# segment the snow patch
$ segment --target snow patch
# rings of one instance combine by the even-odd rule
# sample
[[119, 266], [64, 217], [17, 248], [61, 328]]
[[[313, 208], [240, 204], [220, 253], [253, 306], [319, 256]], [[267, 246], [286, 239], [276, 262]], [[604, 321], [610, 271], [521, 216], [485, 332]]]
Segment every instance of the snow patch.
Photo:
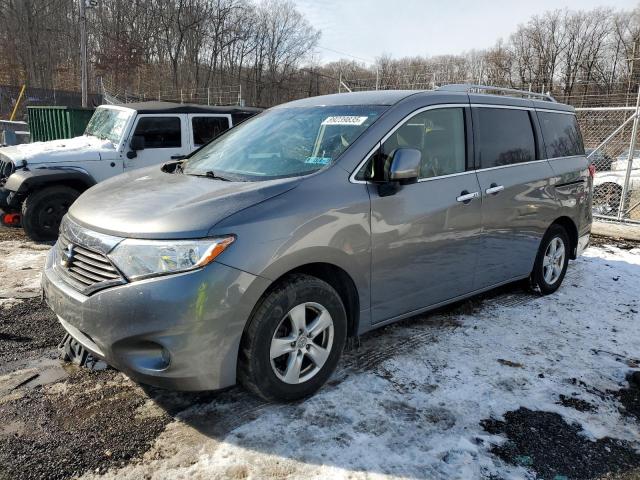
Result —
[[[483, 431], [480, 421], [491, 417], [501, 419], [506, 412], [522, 407], [558, 413], [568, 422], [578, 422], [587, 438], [615, 437], [639, 446], [640, 431], [638, 424], [620, 414], [616, 400], [605, 392], [618, 389], [625, 384], [625, 374], [636, 365], [640, 331], [640, 302], [637, 289], [640, 284], [640, 249], [622, 250], [608, 246], [591, 249], [571, 265], [562, 287], [555, 294], [544, 297], [522, 295], [522, 302], [502, 301], [504, 296], [484, 301], [476, 313], [456, 316], [456, 322], [446, 322], [447, 313], [419, 317], [391, 327], [384, 336], [366, 335], [362, 342], [372, 348], [390, 338], [398, 339], [398, 347], [426, 331], [434, 331], [435, 341], [414, 342], [409, 349], [398, 348], [398, 354], [362, 370], [346, 359], [332, 381], [313, 397], [297, 404], [252, 406], [255, 420], [248, 420], [228, 433], [216, 433], [216, 425], [227, 417], [240, 415], [221, 399], [181, 415], [157, 441], [153, 449], [166, 455], [109, 472], [107, 477], [192, 478], [379, 478], [390, 477], [460, 479], [494, 476], [501, 478], [534, 478], [525, 468], [506, 464], [489, 453], [491, 446], [506, 440]], [[597, 410], [580, 412], [559, 403], [559, 394], [584, 400], [596, 406]], [[178, 429], [182, 434], [177, 436], [167, 434]]]

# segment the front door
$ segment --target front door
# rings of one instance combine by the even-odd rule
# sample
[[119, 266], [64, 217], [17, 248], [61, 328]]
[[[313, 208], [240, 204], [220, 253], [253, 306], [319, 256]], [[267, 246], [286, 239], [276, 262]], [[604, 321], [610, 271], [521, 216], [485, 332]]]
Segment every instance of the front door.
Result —
[[370, 179], [382, 181], [395, 148], [415, 148], [421, 151], [421, 177], [418, 183], [403, 186], [392, 196], [379, 196], [376, 183], [369, 183], [371, 203], [372, 259], [372, 312], [374, 324], [454, 298], [472, 291], [475, 266], [481, 232], [481, 205], [478, 180], [472, 168], [471, 153], [466, 132], [470, 132], [469, 108], [461, 107], [428, 108], [416, 114], [389, 135], [371, 161]]
[[190, 154], [191, 150], [191, 144], [188, 134], [188, 129], [185, 116], [166, 114], [141, 114], [136, 119], [132, 132], [132, 136], [137, 135], [143, 137], [145, 142], [144, 149], [137, 151], [135, 158], [125, 160], [125, 171], [159, 164], [170, 161], [174, 157]]

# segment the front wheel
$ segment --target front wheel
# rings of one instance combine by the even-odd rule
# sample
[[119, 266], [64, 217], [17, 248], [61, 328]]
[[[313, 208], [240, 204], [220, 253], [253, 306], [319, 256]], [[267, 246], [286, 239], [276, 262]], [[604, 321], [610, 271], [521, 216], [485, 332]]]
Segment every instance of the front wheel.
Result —
[[238, 375], [240, 383], [249, 390], [268, 400], [278, 400], [291, 401], [311, 395], [324, 384], [336, 367], [346, 341], [347, 321], [345, 309], [339, 295], [329, 284], [312, 276], [298, 274], [287, 277], [261, 300], [254, 313], [244, 334], [240, 353]]
[[531, 284], [534, 288], [538, 288], [542, 294], [549, 294], [555, 292], [561, 284], [564, 278], [568, 266], [570, 247], [569, 238], [564, 228], [560, 225], [554, 224], [548, 230], [542, 240], [530, 278]]
[[81, 193], [76, 190], [66, 186], [52, 186], [30, 193], [22, 204], [22, 225], [28, 237], [35, 241], [51, 241], [57, 238], [61, 221], [71, 205]]

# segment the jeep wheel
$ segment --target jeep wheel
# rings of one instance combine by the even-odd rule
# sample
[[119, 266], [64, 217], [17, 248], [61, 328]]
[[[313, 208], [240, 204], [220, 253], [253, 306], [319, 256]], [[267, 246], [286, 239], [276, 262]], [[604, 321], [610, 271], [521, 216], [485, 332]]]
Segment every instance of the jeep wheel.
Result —
[[57, 238], [60, 224], [63, 217], [66, 213], [71, 205], [81, 193], [76, 190], [65, 186], [52, 186], [33, 192], [27, 196], [22, 206], [22, 225], [28, 237], [35, 241], [51, 241]]
[[242, 340], [238, 370], [239, 381], [249, 390], [268, 400], [296, 400], [312, 394], [324, 384], [336, 367], [346, 340], [347, 322], [345, 309], [338, 293], [327, 283], [312, 276], [298, 274], [287, 277], [261, 300], [254, 312]]

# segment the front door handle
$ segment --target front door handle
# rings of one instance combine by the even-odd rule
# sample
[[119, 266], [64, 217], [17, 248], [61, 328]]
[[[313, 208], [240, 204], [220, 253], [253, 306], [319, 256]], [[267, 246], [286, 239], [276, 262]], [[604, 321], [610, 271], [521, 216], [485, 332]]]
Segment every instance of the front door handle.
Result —
[[461, 192], [461, 194], [455, 199], [459, 202], [461, 202], [467, 204], [472, 200], [480, 197], [480, 192], [471, 192], [471, 193], [466, 190], [465, 190]]
[[496, 183], [492, 183], [489, 188], [485, 189], [486, 194], [496, 194], [505, 189], [504, 185], [497, 185]]

